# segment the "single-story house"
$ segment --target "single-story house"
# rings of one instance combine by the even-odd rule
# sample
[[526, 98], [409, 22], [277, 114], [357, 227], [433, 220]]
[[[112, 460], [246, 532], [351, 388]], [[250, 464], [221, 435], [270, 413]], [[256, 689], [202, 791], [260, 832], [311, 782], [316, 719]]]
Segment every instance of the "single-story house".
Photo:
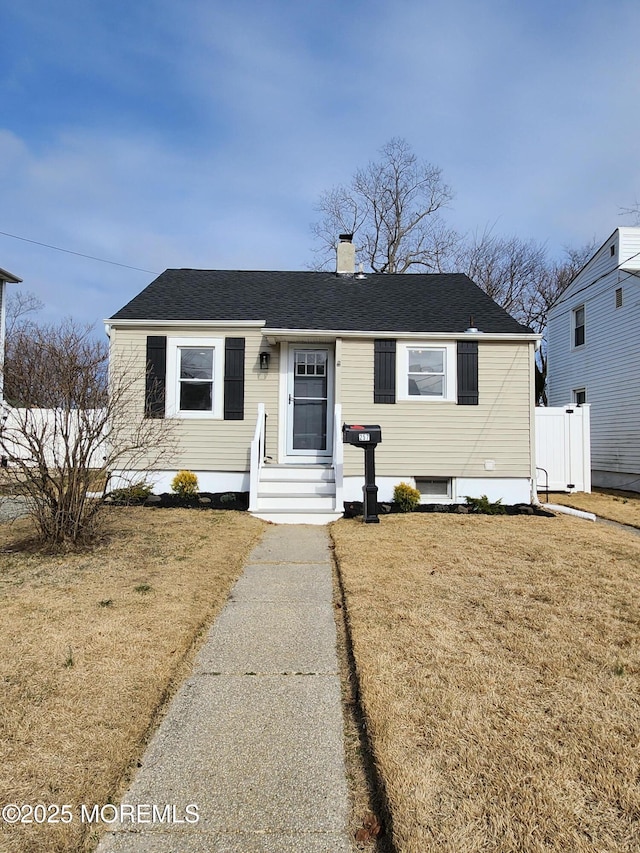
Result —
[[379, 500], [391, 500], [394, 486], [403, 480], [419, 488], [424, 502], [464, 502], [464, 497], [484, 495], [506, 503], [531, 502], [535, 489], [534, 432], [534, 359], [540, 337], [511, 317], [464, 274], [367, 274], [355, 271], [354, 247], [349, 235], [341, 235], [335, 272], [253, 271], [168, 269], [106, 322], [112, 355], [131, 358], [140, 377], [137, 409], [132, 418], [173, 418], [177, 427], [176, 451], [168, 468], [150, 475], [134, 469], [114, 472], [114, 482], [151, 478], [157, 490], [168, 490], [176, 470], [187, 469], [197, 474], [201, 492], [250, 492], [250, 511], [275, 521], [323, 521], [340, 516], [345, 501], [362, 500], [363, 452], [342, 442], [342, 423], [379, 424], [383, 432], [375, 459]]

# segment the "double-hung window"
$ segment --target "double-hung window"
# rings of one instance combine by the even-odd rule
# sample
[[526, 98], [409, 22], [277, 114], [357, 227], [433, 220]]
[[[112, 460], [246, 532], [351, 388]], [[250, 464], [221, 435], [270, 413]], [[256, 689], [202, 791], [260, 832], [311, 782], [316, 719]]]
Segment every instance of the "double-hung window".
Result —
[[179, 352], [179, 411], [205, 411], [209, 412], [213, 410], [214, 370], [214, 357], [215, 351], [213, 347], [180, 347]]
[[573, 347], [576, 348], [585, 344], [585, 308], [583, 304], [573, 310], [572, 316], [573, 318]]
[[222, 416], [223, 374], [224, 345], [222, 339], [196, 338], [169, 338], [167, 342], [167, 416], [190, 418], [218, 418]]
[[398, 399], [407, 400], [456, 401], [456, 357], [455, 344], [445, 343], [441, 344], [401, 343], [398, 347], [399, 357], [397, 361], [398, 367], [397, 385], [398, 391]]

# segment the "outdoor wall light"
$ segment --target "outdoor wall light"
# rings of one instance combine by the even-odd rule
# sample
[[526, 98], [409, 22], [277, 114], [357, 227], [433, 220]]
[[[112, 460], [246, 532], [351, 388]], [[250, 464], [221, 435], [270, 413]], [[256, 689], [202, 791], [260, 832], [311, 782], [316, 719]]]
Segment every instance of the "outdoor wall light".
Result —
[[260, 370], [268, 370], [270, 361], [270, 355], [271, 355], [269, 351], [261, 351], [259, 354], [259, 358]]

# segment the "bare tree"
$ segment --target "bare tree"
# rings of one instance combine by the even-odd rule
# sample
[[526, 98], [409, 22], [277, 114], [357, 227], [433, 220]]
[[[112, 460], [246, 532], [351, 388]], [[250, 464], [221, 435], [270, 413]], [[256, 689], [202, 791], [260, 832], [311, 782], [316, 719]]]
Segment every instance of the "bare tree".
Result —
[[637, 199], [632, 206], [624, 208], [620, 208], [620, 216], [633, 216], [633, 224], [640, 227], [640, 203]]
[[465, 273], [493, 299], [513, 316], [526, 325], [533, 326], [538, 315], [538, 308], [535, 298], [535, 291], [539, 283], [547, 274], [547, 252], [545, 246], [532, 240], [524, 241], [517, 237], [503, 237], [486, 231], [461, 244], [459, 249], [448, 263], [455, 271]]
[[368, 270], [380, 273], [404, 273], [410, 270], [427, 272], [440, 270], [442, 261], [450, 252], [458, 236], [444, 224], [440, 212], [452, 198], [452, 191], [442, 178], [441, 169], [425, 162], [420, 162], [405, 139], [394, 138], [381, 149], [382, 158], [357, 171], [348, 186], [337, 186], [321, 195], [317, 208], [323, 218], [311, 227], [319, 245], [315, 251], [318, 257], [316, 269], [325, 269], [335, 262], [336, 239], [340, 233], [354, 233], [358, 255]]
[[598, 246], [594, 239], [580, 247], [564, 247], [564, 257], [548, 263], [545, 276], [540, 279], [531, 294], [531, 318], [528, 324], [544, 335], [537, 354], [536, 371], [536, 403], [547, 406], [546, 382], [547, 368], [546, 328], [548, 315], [551, 308], [591, 256]]
[[44, 304], [35, 294], [29, 291], [15, 290], [12, 289], [6, 303], [5, 322], [5, 340], [10, 341], [17, 329], [22, 326], [32, 321], [29, 316], [43, 308]]
[[92, 329], [68, 320], [59, 325], [41, 326], [31, 324], [15, 332], [5, 367], [6, 383], [19, 403], [18, 408], [5, 405], [0, 432], [0, 451], [9, 476], [28, 500], [29, 511], [43, 540], [53, 545], [83, 541], [92, 535], [110, 472], [118, 467], [147, 470], [156, 465], [165, 457], [172, 442], [170, 420], [150, 420], [142, 417], [139, 368], [122, 362], [109, 372], [108, 345], [92, 336]]

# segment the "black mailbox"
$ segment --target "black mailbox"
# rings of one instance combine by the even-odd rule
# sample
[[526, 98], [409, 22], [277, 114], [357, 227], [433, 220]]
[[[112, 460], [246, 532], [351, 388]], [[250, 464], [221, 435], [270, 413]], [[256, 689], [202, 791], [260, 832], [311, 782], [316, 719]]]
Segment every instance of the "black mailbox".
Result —
[[378, 425], [351, 425], [343, 424], [343, 442], [356, 446], [360, 446], [375, 445], [381, 443], [381, 427]]
[[377, 487], [375, 483], [375, 448], [381, 441], [381, 425], [367, 425], [353, 424], [349, 425], [345, 423], [342, 428], [343, 436], [343, 443], [362, 447], [364, 451], [365, 483], [363, 487], [363, 515], [365, 523], [379, 523], [377, 501]]

